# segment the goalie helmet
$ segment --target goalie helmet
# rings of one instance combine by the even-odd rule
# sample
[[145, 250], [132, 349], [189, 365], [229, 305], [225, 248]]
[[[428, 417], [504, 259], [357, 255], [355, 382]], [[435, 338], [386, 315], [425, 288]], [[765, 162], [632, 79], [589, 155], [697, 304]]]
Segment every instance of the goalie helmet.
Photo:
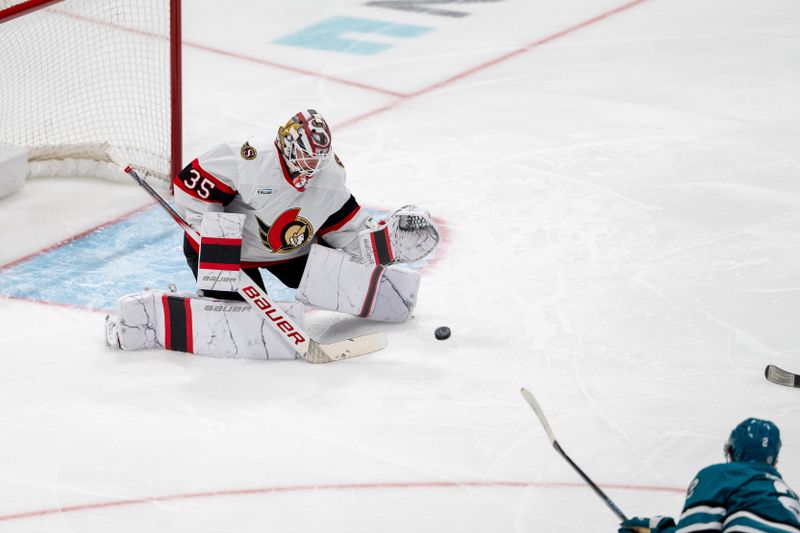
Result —
[[299, 174], [294, 184], [300, 188], [325, 165], [331, 156], [331, 134], [327, 121], [315, 110], [309, 109], [297, 113], [284, 125], [279, 127], [276, 139], [276, 143], [290, 171], [294, 174]]
[[728, 462], [736, 461], [764, 463], [772, 466], [776, 464], [781, 445], [780, 432], [777, 426], [769, 421], [749, 417], [734, 428], [724, 446], [725, 455]]

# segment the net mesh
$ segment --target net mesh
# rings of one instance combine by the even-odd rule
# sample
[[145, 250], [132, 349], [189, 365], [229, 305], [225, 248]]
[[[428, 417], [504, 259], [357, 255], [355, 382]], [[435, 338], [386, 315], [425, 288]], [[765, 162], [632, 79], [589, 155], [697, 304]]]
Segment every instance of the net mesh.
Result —
[[[145, 174], [168, 180], [170, 173], [172, 129], [171, 125], [170, 58], [170, 0], [65, 0], [51, 6], [8, 20], [0, 21], [0, 141], [30, 148], [41, 158], [63, 159], [71, 157], [72, 147], [113, 145], [136, 168]], [[0, 0], [0, 10], [28, 3]]]

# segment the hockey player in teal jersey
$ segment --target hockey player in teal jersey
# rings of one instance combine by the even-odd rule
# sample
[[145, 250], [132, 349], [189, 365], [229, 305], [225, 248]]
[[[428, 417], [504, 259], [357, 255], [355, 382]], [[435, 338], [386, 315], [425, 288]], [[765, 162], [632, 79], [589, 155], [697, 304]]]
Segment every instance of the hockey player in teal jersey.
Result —
[[800, 533], [800, 503], [796, 494], [785, 483], [775, 467], [781, 445], [779, 428], [771, 422], [753, 418], [748, 418], [734, 428], [724, 447], [727, 463], [711, 465], [701, 470], [690, 484], [682, 513], [676, 525], [672, 518], [657, 516], [646, 518], [637, 517], [622, 521], [618, 533], [695, 533], [714, 532], [731, 533], [736, 532], [759, 533]]

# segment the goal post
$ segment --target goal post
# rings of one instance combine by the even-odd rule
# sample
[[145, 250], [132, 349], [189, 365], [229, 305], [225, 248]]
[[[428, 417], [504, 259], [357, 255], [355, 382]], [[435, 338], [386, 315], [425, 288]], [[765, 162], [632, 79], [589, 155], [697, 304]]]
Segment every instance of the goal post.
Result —
[[181, 167], [182, 127], [181, 90], [181, 0], [0, 0], [0, 142], [27, 149], [31, 175], [92, 175], [129, 182], [129, 178], [109, 160], [108, 149], [123, 153], [132, 166], [142, 174], [168, 184]]

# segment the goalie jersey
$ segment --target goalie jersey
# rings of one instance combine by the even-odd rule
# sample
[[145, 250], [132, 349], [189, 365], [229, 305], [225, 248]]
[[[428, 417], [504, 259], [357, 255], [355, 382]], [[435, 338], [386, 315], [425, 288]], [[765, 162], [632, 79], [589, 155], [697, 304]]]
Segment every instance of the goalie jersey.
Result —
[[[212, 210], [245, 214], [241, 256], [243, 268], [266, 266], [309, 254], [310, 245], [321, 237], [331, 246], [358, 253], [358, 232], [370, 217], [359, 205], [345, 185], [345, 169], [336, 155], [310, 179], [291, 175], [274, 142], [245, 144], [220, 144], [191, 162], [173, 180], [176, 204], [184, 209], [184, 218], [199, 232], [203, 214]], [[199, 244], [190, 240], [196, 251]]]
[[689, 486], [684, 509], [675, 528], [663, 532], [737, 532], [800, 533], [800, 503], [797, 496], [784, 482], [776, 469], [764, 463], [744, 462], [733, 462], [712, 465], [701, 470]]

